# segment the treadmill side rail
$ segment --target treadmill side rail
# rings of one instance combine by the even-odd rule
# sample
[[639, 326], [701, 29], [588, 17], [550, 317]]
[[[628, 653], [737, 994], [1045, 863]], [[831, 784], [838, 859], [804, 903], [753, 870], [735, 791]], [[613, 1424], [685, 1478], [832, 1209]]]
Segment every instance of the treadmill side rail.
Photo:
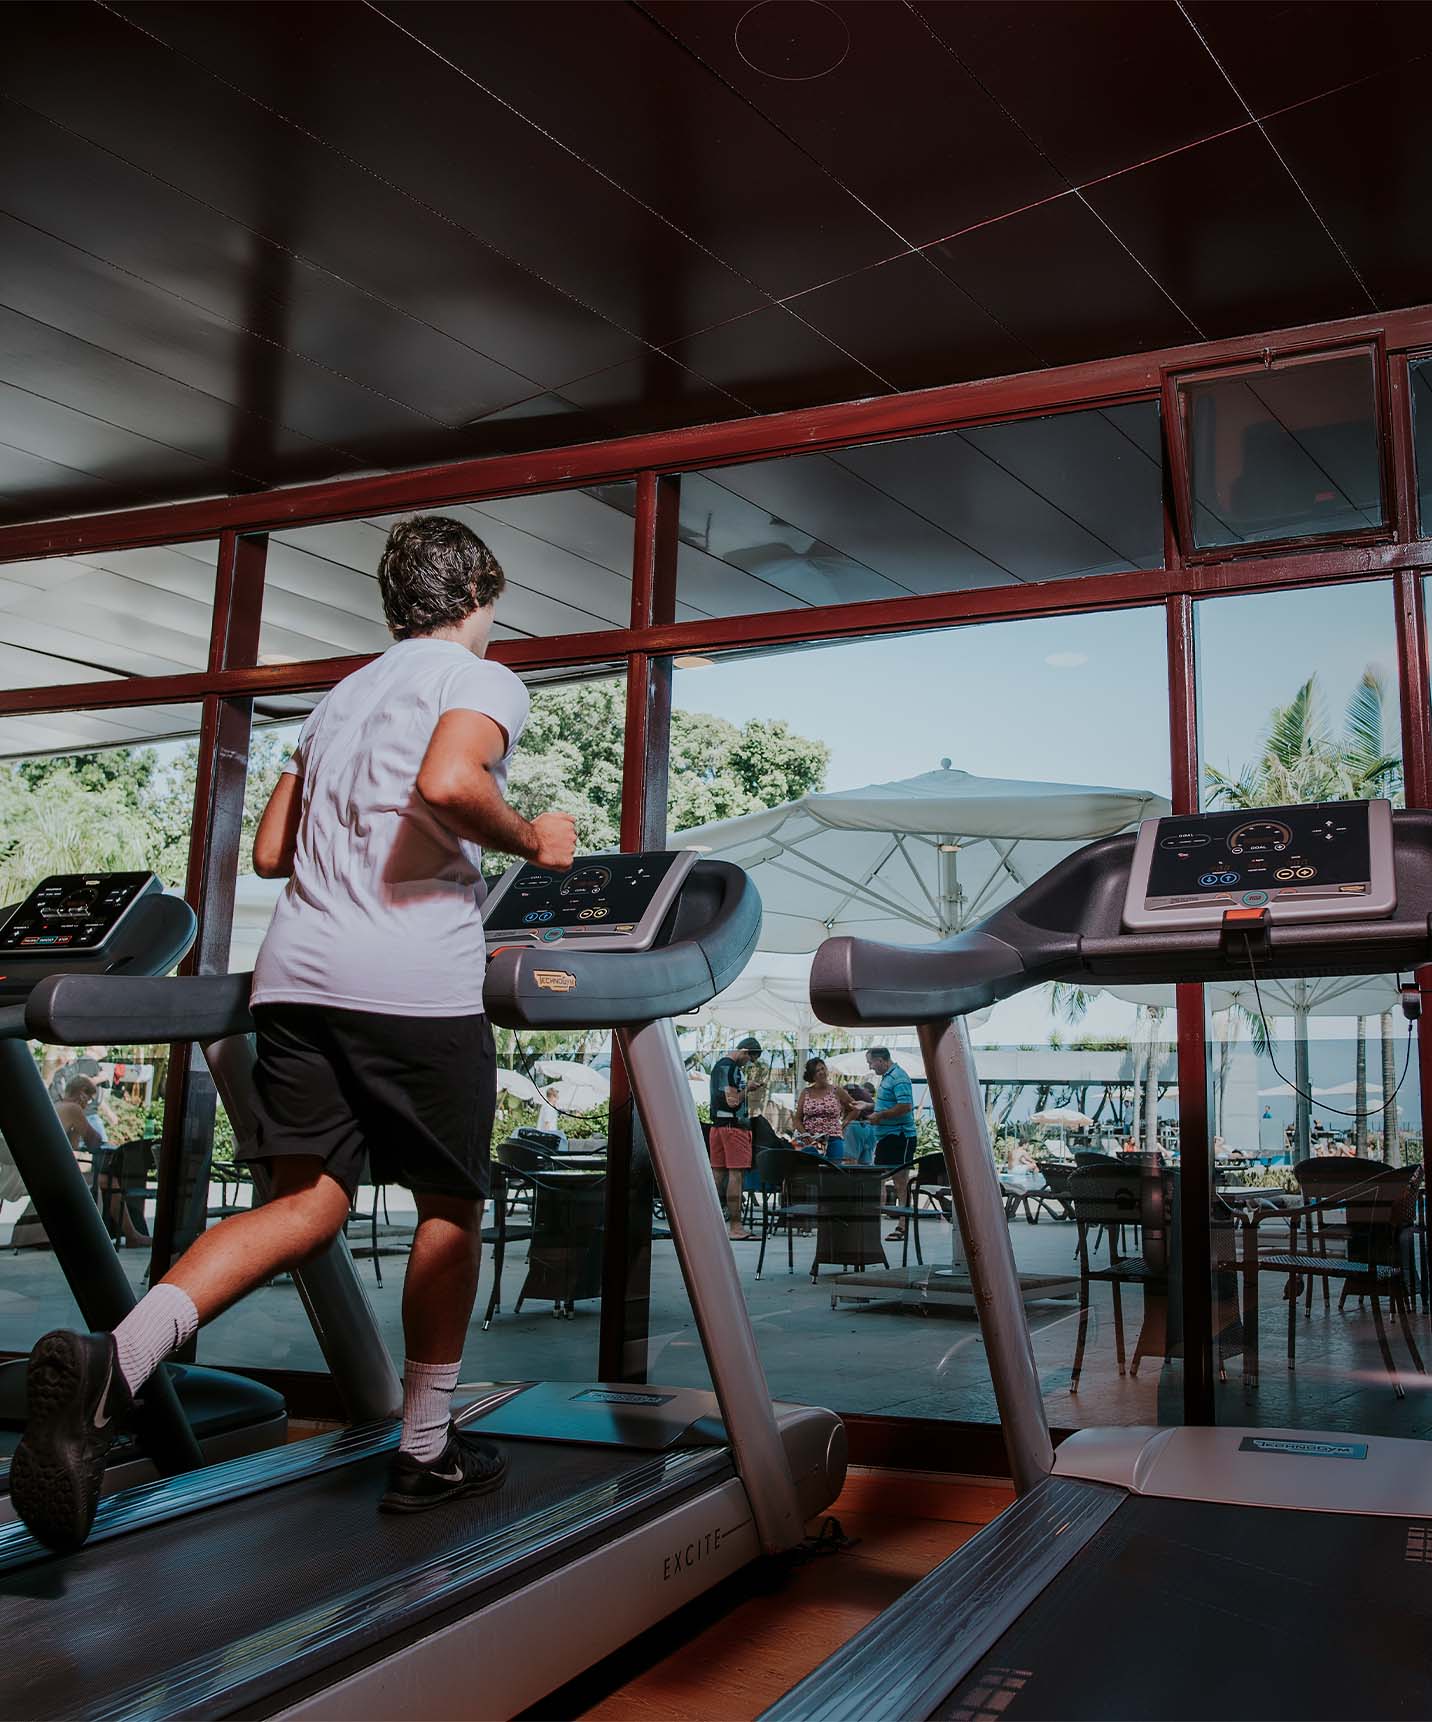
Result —
[[615, 1030], [648, 1143], [682, 1271], [739, 1474], [746, 1485], [764, 1553], [775, 1554], [798, 1544], [804, 1532], [801, 1510], [744, 1299], [671, 1020], [663, 1019]]
[[1032, 1601], [1075, 1558], [1127, 1498], [1122, 1491], [1050, 1477], [1005, 1510], [761, 1715], [758, 1722], [867, 1722], [871, 1717], [909, 1722], [928, 1717]]

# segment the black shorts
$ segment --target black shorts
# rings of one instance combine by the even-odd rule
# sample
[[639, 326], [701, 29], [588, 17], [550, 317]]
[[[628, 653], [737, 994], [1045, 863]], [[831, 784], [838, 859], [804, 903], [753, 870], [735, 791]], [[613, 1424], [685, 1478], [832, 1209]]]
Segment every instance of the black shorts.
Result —
[[913, 1136], [888, 1134], [875, 1139], [873, 1165], [884, 1168], [899, 1167], [913, 1162], [916, 1154], [917, 1138]]
[[268, 1160], [281, 1156], [314, 1156], [352, 1196], [368, 1169], [369, 1182], [399, 1184], [420, 1192], [476, 1199], [488, 1194], [491, 1140], [496, 1103], [496, 1061], [492, 1032], [486, 1014], [414, 1018], [296, 1004], [270, 1004], [254, 1008], [257, 1048], [257, 1141], [240, 1159]]

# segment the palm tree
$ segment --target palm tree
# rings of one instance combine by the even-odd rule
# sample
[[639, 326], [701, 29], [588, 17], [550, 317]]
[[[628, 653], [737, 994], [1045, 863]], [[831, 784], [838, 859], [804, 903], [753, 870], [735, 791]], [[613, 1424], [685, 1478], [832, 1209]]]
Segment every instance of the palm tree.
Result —
[[[1340, 734], [1330, 728], [1316, 672], [1308, 677], [1289, 702], [1272, 710], [1260, 754], [1233, 776], [1210, 764], [1205, 766], [1209, 805], [1243, 809], [1320, 801], [1366, 799], [1381, 796], [1400, 802], [1402, 790], [1401, 754], [1390, 750], [1386, 733], [1387, 686], [1372, 666], [1366, 667], [1347, 704]], [[1307, 1047], [1308, 1007], [1294, 1004], [1296, 1145], [1301, 1158], [1310, 1152], [1311, 1118]], [[1365, 1032], [1359, 1023], [1359, 1111], [1365, 1111]]]

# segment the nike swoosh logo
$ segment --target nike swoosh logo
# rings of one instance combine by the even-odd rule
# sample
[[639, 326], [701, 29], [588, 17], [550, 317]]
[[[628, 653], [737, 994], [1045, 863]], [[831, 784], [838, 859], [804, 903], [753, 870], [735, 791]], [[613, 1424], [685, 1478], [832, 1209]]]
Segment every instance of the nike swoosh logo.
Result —
[[464, 1480], [464, 1474], [460, 1466], [449, 1473], [434, 1473], [435, 1479], [442, 1482], [456, 1483]]
[[93, 1421], [93, 1426], [97, 1431], [105, 1428], [110, 1420], [107, 1409], [109, 1393], [112, 1385], [113, 1373], [113, 1360], [111, 1359], [109, 1370], [99, 1404], [96, 1409]]

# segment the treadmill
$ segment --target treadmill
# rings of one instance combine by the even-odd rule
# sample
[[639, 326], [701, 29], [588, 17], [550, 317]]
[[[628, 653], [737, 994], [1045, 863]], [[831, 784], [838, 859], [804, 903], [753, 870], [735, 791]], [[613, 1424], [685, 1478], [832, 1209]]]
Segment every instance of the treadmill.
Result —
[[1432, 815], [1373, 801], [1169, 817], [1078, 850], [981, 924], [934, 946], [906, 950], [848, 938], [827, 941], [811, 969], [812, 1006], [825, 1021], [856, 1028], [918, 1024], [1018, 1499], [764, 1714], [767, 1722], [927, 1718], [990, 1719], [1274, 1717], [1347, 1718], [1432, 1715], [1432, 1666], [1425, 1648], [1432, 1607], [1432, 1452], [1426, 1442], [1367, 1434], [1231, 1427], [1089, 1428], [1052, 1448], [964, 1016], [1041, 982], [1158, 983], [1409, 972], [1432, 960]]
[[[792, 1549], [844, 1482], [845, 1430], [830, 1412], [771, 1403], [670, 1018], [706, 1002], [738, 976], [758, 940], [760, 898], [740, 868], [670, 852], [582, 858], [566, 875], [516, 868], [488, 901], [487, 1009], [498, 1024], [538, 1028], [609, 1026], [616, 1030], [716, 1392], [621, 1383], [499, 1382], [473, 1389], [457, 1420], [495, 1438], [511, 1466], [503, 1488], [413, 1516], [377, 1513], [399, 1427], [388, 1418], [107, 1497], [85, 1550], [62, 1558], [45, 1551], [17, 1524], [0, 1528], [0, 1634], [25, 1650], [0, 1666], [0, 1714], [30, 1717], [308, 1716], [511, 1716], [755, 1558]], [[239, 1136], [252, 1129], [249, 975], [167, 980], [76, 976], [48, 980], [30, 997], [30, 1034], [76, 1044], [113, 1032], [199, 1041]]]
[[[53, 875], [41, 881], [21, 903], [0, 911], [0, 1129], [84, 1321], [93, 1329], [112, 1328], [133, 1307], [136, 1297], [28, 1048], [24, 1006], [38, 984], [51, 976], [88, 973], [163, 975], [186, 954], [196, 934], [195, 914], [184, 900], [166, 895], [153, 873], [133, 872]], [[256, 1381], [225, 1371], [172, 1363], [144, 1390], [133, 1428], [111, 1449], [104, 1486], [107, 1493], [166, 1474], [280, 1444], [286, 1439], [287, 1416], [283, 1396]], [[8, 1490], [9, 1461], [23, 1431], [26, 1412], [25, 1358], [0, 1366], [0, 1521], [13, 1519]]]

